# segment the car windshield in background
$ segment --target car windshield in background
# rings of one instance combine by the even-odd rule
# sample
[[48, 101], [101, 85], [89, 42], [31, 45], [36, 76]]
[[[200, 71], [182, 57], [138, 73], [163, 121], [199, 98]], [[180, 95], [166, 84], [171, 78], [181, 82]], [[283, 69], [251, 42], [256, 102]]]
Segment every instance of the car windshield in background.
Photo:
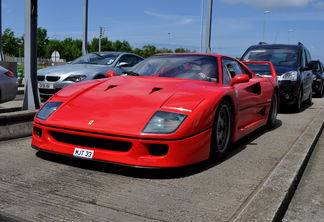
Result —
[[298, 51], [294, 49], [265, 48], [261, 49], [253, 49], [247, 52], [243, 58], [243, 61], [268, 61], [272, 62], [274, 66], [296, 67], [297, 67], [299, 57], [298, 55]]
[[192, 79], [199, 80], [205, 80], [200, 77], [199, 73], [203, 73], [208, 77], [216, 79], [216, 82], [218, 82], [217, 58], [212, 56], [192, 55], [178, 55], [163, 55], [153, 56], [145, 60], [134, 67], [131, 71], [141, 76], [165, 77], [172, 78]]
[[82, 56], [71, 62], [71, 64], [90, 64], [107, 65], [111, 65], [115, 60], [118, 56], [119, 55], [114, 54], [96, 53], [92, 53]]
[[272, 74], [271, 69], [269, 64], [244, 64], [247, 66], [252, 70], [255, 75], [260, 76], [272, 76]]

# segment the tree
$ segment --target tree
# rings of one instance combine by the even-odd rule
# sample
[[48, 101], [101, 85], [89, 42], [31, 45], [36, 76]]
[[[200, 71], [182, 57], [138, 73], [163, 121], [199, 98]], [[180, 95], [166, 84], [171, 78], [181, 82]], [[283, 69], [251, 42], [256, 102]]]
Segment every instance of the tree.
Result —
[[156, 54], [156, 47], [152, 45], [146, 45], [141, 48], [143, 48], [143, 52], [142, 56], [145, 58], [146, 58], [152, 55]]
[[45, 58], [46, 54], [46, 50], [49, 40], [47, 36], [47, 30], [43, 28], [39, 27], [37, 29], [37, 57], [41, 58]]
[[18, 57], [19, 55], [19, 47], [21, 47], [21, 44], [22, 42], [20, 38], [16, 38], [14, 35], [14, 33], [11, 29], [7, 28], [4, 31], [3, 35], [2, 33], [2, 45], [3, 53], [11, 56], [15, 56]]
[[61, 54], [59, 55], [62, 56], [62, 54], [64, 50], [63, 51], [63, 46], [61, 41], [54, 39], [56, 40], [50, 40], [49, 39], [48, 44], [46, 48], [46, 51], [45, 58], [51, 58], [52, 53], [56, 50], [57, 51]]

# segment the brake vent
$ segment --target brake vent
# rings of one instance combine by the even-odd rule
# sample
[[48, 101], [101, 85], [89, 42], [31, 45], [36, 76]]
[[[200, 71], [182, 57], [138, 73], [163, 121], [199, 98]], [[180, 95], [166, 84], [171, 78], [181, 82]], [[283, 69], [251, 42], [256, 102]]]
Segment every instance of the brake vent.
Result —
[[157, 91], [162, 90], [162, 88], [156, 87], [155, 86], [149, 94], [151, 94]]
[[108, 86], [105, 90], [106, 91], [113, 88], [117, 87], [117, 85], [112, 85]]

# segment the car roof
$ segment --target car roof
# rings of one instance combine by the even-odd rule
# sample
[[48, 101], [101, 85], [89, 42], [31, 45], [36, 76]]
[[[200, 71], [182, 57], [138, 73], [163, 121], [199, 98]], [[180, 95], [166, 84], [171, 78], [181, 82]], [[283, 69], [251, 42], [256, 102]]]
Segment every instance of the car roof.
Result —
[[259, 44], [257, 45], [253, 45], [249, 47], [249, 49], [258, 48], [269, 48], [267, 49], [275, 48], [279, 48], [296, 49], [302, 49], [304, 46], [301, 44], [295, 45], [297, 44]]

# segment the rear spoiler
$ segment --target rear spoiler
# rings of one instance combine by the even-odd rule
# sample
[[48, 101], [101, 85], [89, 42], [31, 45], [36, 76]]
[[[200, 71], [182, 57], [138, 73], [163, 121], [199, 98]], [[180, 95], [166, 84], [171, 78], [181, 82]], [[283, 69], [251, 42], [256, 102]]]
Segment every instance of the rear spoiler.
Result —
[[272, 62], [264, 61], [241, 61], [245, 64], [267, 64], [271, 67], [270, 68], [272, 75], [273, 78], [277, 78], [277, 75], [273, 65]]

